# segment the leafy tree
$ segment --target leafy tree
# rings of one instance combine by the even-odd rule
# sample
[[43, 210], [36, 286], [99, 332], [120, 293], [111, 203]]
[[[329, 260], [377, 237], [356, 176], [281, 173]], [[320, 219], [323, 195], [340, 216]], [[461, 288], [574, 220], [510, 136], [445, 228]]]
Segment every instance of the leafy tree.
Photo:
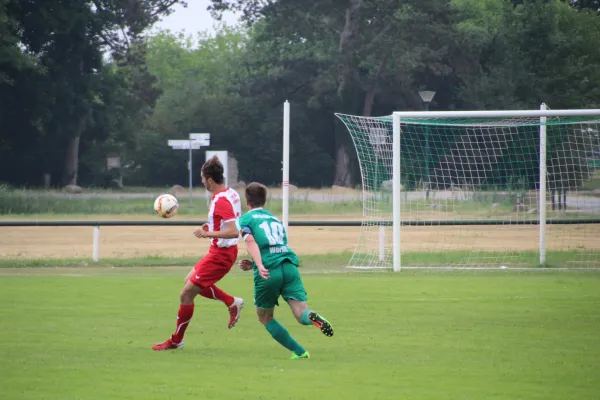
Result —
[[[157, 85], [163, 92], [151, 117], [146, 122], [144, 136], [138, 151], [131, 157], [131, 167], [136, 171], [132, 177], [136, 183], [144, 184], [153, 183], [167, 184], [180, 183], [183, 178], [187, 178], [187, 154], [172, 151], [167, 145], [168, 139], [187, 139], [190, 132], [211, 132], [211, 146], [215, 148], [237, 142], [243, 123], [239, 110], [240, 106], [236, 83], [242, 79], [239, 58], [242, 54], [246, 39], [243, 31], [223, 27], [214, 38], [203, 32], [196, 37], [165, 31], [159, 31], [148, 38], [147, 43], [148, 50], [147, 63], [149, 72], [157, 77]], [[202, 152], [194, 152], [194, 164], [198, 165], [203, 161]]]
[[[459, 50], [455, 44], [452, 22], [453, 13], [447, 0], [407, 1], [341, 0], [299, 2], [287, 1], [220, 1], [213, 1], [212, 10], [217, 17], [225, 9], [242, 10], [246, 22], [261, 31], [255, 40], [270, 44], [266, 48], [277, 55], [261, 65], [275, 72], [294, 69], [290, 75], [313, 76], [306, 86], [313, 91], [307, 104], [321, 107], [323, 111], [370, 115], [374, 112], [388, 113], [395, 109], [412, 109], [420, 107], [417, 90], [430, 86], [437, 86], [440, 103], [450, 102], [453, 94], [452, 83], [455, 79], [450, 66]], [[333, 184], [348, 186], [356, 183], [355, 155], [345, 128], [336, 120], [333, 131], [331, 155], [336, 160]], [[294, 90], [294, 85], [288, 85], [288, 90]]]
[[589, 10], [596, 13], [600, 14], [600, 0], [567, 0], [568, 3], [572, 6], [579, 9], [584, 10]]
[[[351, 138], [333, 113], [381, 115], [397, 110], [422, 109], [418, 90], [436, 90], [433, 109], [537, 108], [542, 101], [554, 108], [597, 107], [600, 102], [600, 51], [600, 35], [596, 1], [470, 0], [211, 0], [211, 10], [217, 19], [224, 10], [238, 10], [243, 14], [244, 28], [221, 27], [216, 35], [187, 36], [162, 30], [146, 38], [146, 29], [169, 11], [175, 0], [0, 0], [0, 180], [37, 184], [45, 171], [65, 183], [101, 184], [110, 178], [105, 166], [105, 155], [110, 152], [121, 154], [128, 183], [153, 185], [178, 183], [187, 178], [187, 155], [169, 150], [166, 140], [186, 137], [191, 132], [211, 132], [212, 149], [227, 149], [240, 161], [240, 179], [278, 183], [280, 178], [282, 102], [288, 99], [292, 106], [291, 179], [302, 186], [355, 185], [359, 176]], [[415, 161], [413, 175], [419, 177], [424, 167]], [[196, 166], [203, 161], [203, 152], [194, 152]], [[524, 163], [523, 170], [536, 167], [534, 158]], [[454, 146], [446, 142], [435, 159]]]
[[7, 11], [7, 7], [15, 1], [13, 0], [0, 0], [0, 85], [12, 84], [14, 75], [24, 69], [32, 69], [36, 67], [36, 60], [28, 54], [20, 49], [18, 32], [19, 30], [19, 23], [12, 14], [11, 16]]
[[[6, 129], [10, 138], [8, 147], [13, 148], [22, 141], [23, 131], [28, 131], [28, 149], [35, 148], [30, 153], [37, 155], [38, 162], [27, 165], [25, 176], [12, 177], [25, 182], [35, 183], [41, 180], [42, 172], [48, 172], [61, 177], [61, 184], [77, 184], [80, 150], [82, 141], [105, 140], [107, 136], [97, 135], [101, 132], [107, 133], [107, 129], [96, 129], [107, 116], [101, 117], [102, 110], [106, 110], [107, 82], [103, 73], [105, 51], [109, 50], [119, 66], [130, 66], [137, 74], [131, 78], [132, 91], [149, 98], [148, 105], [152, 103], [151, 97], [156, 95], [151, 88], [153, 79], [144, 72], [143, 52], [141, 44], [142, 32], [163, 15], [169, 12], [176, 0], [100, 0], [88, 1], [66, 0], [33, 0], [25, 2], [8, 1], [4, 7], [9, 23], [13, 21], [19, 27], [11, 30], [19, 36], [15, 47], [28, 58], [34, 59], [42, 73], [32, 76], [24, 73], [14, 79], [18, 84], [13, 89], [22, 96], [29, 95], [20, 106], [26, 109], [26, 113], [15, 107], [10, 113], [23, 119], [13, 119]], [[33, 83], [36, 90], [27, 90]]]

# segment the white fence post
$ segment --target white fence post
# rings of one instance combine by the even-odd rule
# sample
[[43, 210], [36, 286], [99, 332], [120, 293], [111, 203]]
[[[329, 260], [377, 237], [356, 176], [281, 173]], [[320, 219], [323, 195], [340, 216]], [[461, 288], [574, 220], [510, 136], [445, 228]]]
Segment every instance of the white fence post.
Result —
[[379, 261], [385, 261], [385, 228], [383, 224], [379, 225]]
[[98, 263], [99, 259], [99, 244], [100, 228], [97, 224], [93, 229], [93, 261], [94, 263]]

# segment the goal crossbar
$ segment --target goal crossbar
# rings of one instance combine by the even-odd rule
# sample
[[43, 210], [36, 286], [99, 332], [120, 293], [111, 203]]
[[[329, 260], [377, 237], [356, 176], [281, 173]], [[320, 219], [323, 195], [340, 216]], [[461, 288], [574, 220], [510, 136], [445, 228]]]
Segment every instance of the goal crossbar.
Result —
[[393, 112], [393, 115], [402, 118], [462, 118], [496, 118], [519, 117], [543, 117], [596, 116], [600, 116], [600, 109], [559, 109], [555, 110], [500, 110], [478, 111], [399, 111]]

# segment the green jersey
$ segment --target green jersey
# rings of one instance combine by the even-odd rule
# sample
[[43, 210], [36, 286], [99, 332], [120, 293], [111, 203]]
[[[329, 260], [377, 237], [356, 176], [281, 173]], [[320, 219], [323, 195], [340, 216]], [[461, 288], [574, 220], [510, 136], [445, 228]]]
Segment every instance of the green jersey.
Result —
[[273, 268], [286, 261], [298, 266], [298, 258], [294, 251], [288, 248], [287, 235], [284, 227], [280, 220], [268, 211], [261, 208], [257, 208], [251, 210], [239, 218], [239, 225], [243, 238], [248, 234], [252, 234], [260, 250], [263, 265], [268, 269]]

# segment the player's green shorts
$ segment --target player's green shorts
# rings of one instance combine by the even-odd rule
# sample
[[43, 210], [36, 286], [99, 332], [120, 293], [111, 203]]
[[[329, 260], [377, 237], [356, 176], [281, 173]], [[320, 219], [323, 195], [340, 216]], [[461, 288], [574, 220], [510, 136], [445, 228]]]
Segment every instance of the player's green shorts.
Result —
[[307, 301], [307, 296], [297, 266], [289, 262], [285, 262], [275, 267], [269, 269], [270, 277], [266, 280], [259, 276], [257, 269], [254, 272], [254, 303], [257, 308], [271, 308], [278, 305], [279, 295], [286, 301], [291, 299], [299, 301]]

